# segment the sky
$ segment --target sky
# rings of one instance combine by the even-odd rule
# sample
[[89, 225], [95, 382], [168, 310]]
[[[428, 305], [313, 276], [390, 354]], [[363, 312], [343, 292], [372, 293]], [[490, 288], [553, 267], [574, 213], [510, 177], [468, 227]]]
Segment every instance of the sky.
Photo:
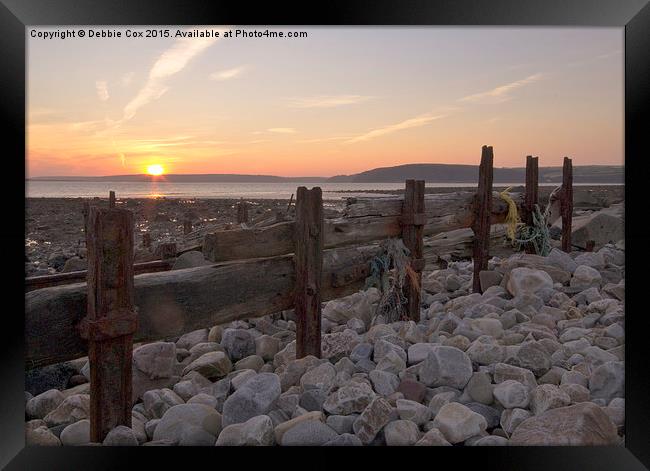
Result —
[[[355, 173], [373, 168], [412, 163], [446, 163], [479, 164], [482, 145], [493, 145], [495, 167], [522, 167], [528, 154], [540, 156], [540, 166], [561, 166], [564, 155], [572, 158], [574, 165], [623, 165], [624, 148], [623, 28], [336, 27], [160, 27], [171, 31], [171, 38], [126, 38], [126, 29], [144, 31], [153, 27], [108, 27], [123, 34], [123, 38], [34, 38], [27, 27], [27, 144], [26, 167], [28, 177], [62, 175], [108, 175], [145, 173], [148, 165], [161, 165], [166, 173], [235, 173], [295, 176], [328, 176]], [[173, 38], [175, 32], [205, 29], [222, 32], [239, 29], [264, 31], [307, 32], [307, 38]], [[39, 27], [36, 31], [79, 30], [85, 27]]]

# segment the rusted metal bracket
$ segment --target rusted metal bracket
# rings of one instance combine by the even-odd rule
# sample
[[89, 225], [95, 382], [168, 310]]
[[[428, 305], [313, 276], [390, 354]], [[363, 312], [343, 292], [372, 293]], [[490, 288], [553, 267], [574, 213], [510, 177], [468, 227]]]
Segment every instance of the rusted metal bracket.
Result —
[[84, 318], [79, 325], [80, 336], [85, 339], [95, 341], [103, 341], [136, 333], [137, 327], [137, 312], [128, 310], [118, 310], [105, 317], [95, 320], [91, 320]]

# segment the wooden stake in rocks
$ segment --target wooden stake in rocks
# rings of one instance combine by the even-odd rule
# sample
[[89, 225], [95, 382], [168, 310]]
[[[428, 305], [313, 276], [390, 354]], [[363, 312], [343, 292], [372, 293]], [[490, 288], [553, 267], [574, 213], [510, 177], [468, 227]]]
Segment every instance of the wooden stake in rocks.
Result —
[[296, 277], [294, 309], [297, 321], [296, 330], [296, 358], [301, 358], [310, 354], [320, 359], [321, 353], [321, 293], [323, 258], [323, 226], [324, 222], [321, 187], [316, 187], [310, 190], [305, 187], [299, 187], [297, 191], [296, 206], [295, 235], [295, 269]]
[[247, 223], [249, 222], [248, 213], [248, 205], [242, 198], [240, 202], [237, 205], [237, 222], [238, 224]]
[[472, 227], [474, 234], [473, 257], [474, 261], [473, 284], [473, 292], [478, 293], [482, 292], [480, 282], [480, 271], [487, 269], [489, 256], [490, 226], [491, 228], [490, 216], [492, 205], [493, 161], [493, 148], [490, 146], [483, 146], [480, 166], [478, 187], [475, 202], [475, 215]]
[[80, 335], [88, 341], [88, 354], [90, 366], [90, 437], [92, 442], [102, 442], [109, 431], [119, 425], [131, 426], [132, 390], [132, 354], [133, 338], [137, 325], [137, 318], [134, 307], [133, 237], [134, 221], [132, 212], [125, 209], [89, 207], [87, 245], [88, 250], [87, 299], [87, 316], [80, 324]]
[[572, 162], [571, 158], [565, 157], [563, 164], [562, 187], [560, 203], [560, 209], [562, 221], [562, 233], [561, 238], [562, 250], [568, 254], [571, 250], [571, 238], [572, 224], [573, 202], [573, 189], [572, 185], [573, 181]]
[[420, 317], [420, 297], [421, 275], [425, 262], [423, 258], [423, 228], [426, 217], [424, 213], [424, 192], [425, 184], [424, 180], [406, 180], [405, 194], [402, 212], [402, 237], [404, 244], [409, 250], [411, 254], [411, 259], [410, 266], [415, 276], [414, 280], [409, 276], [406, 283], [405, 294], [408, 302], [407, 309], [409, 319], [419, 323]]

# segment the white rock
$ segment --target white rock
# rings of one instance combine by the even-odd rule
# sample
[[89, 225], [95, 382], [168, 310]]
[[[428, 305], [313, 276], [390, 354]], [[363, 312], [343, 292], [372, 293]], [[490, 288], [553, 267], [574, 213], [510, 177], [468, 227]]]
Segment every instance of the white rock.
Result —
[[90, 422], [86, 418], [66, 426], [61, 432], [60, 439], [63, 446], [87, 445], [90, 441]]
[[440, 409], [433, 422], [433, 426], [439, 429], [448, 441], [453, 444], [462, 442], [473, 436], [483, 433], [487, 427], [487, 422], [483, 416], [471, 410], [467, 407], [459, 403], [453, 402], [445, 405]]
[[103, 446], [138, 446], [138, 441], [134, 432], [131, 428], [121, 425], [111, 430], [106, 436], [103, 442]]
[[178, 445], [184, 446], [191, 445], [198, 445], [209, 446], [214, 445], [216, 438], [221, 430], [221, 415], [214, 409], [202, 404], [181, 404], [172, 407], [166, 411], [162, 418], [155, 428], [153, 440], [168, 440]]
[[511, 270], [508, 281], [506, 286], [509, 293], [515, 296], [521, 295], [525, 293], [532, 294], [536, 293], [544, 288], [553, 288], [553, 281], [548, 273], [544, 271], [523, 267], [519, 267]]
[[270, 446], [274, 444], [273, 424], [269, 416], [265, 415], [261, 415], [252, 418], [243, 423], [229, 425], [222, 430], [216, 442], [216, 446]]
[[526, 408], [529, 403], [529, 399], [528, 388], [520, 382], [513, 380], [507, 380], [497, 384], [494, 388], [494, 396], [504, 408], [508, 409], [519, 408]]
[[384, 428], [384, 435], [387, 446], [410, 446], [415, 444], [420, 439], [419, 434], [420, 435], [418, 427], [415, 423], [409, 420], [398, 420], [388, 423]]
[[58, 407], [65, 399], [64, 395], [58, 389], [50, 389], [30, 399], [26, 404], [26, 412], [29, 417], [35, 419], [41, 419]]
[[404, 399], [398, 399], [396, 402], [397, 411], [401, 419], [411, 421], [420, 426], [429, 421], [431, 417], [431, 409], [415, 401]]

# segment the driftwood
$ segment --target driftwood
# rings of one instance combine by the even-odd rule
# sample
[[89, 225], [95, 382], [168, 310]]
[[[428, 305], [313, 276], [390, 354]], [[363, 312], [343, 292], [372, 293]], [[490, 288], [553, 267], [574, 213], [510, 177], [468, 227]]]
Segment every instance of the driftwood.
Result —
[[[349, 205], [345, 212], [345, 217], [324, 220], [324, 248], [332, 248], [362, 244], [393, 237], [400, 237], [402, 232], [401, 219], [403, 198], [388, 198], [384, 199], [370, 199]], [[294, 242], [294, 221], [288, 221], [261, 228], [238, 229], [229, 231], [220, 231], [205, 235], [203, 243], [203, 252], [206, 259], [216, 262], [281, 255], [293, 252]], [[472, 206], [475, 194], [471, 192], [425, 195], [425, 224], [423, 228], [423, 235], [428, 236], [472, 226], [473, 218]], [[496, 223], [504, 221], [508, 211], [508, 205], [496, 195], [492, 200], [491, 222]], [[519, 205], [523, 204], [523, 195], [513, 194], [513, 198]]]
[[[294, 301], [295, 273], [293, 256], [282, 256], [141, 275], [134, 277], [135, 305], [138, 311], [138, 328], [134, 336], [134, 342], [155, 340], [174, 337], [190, 331], [240, 319], [259, 317], [292, 308]], [[25, 339], [26, 365], [28, 369], [81, 357], [87, 355], [87, 344], [79, 335], [78, 324], [86, 312], [86, 283], [78, 283], [33, 291], [26, 294], [25, 319]], [[369, 262], [379, 251], [378, 245], [323, 251], [322, 301], [339, 298], [353, 293], [362, 288], [369, 273]]]

